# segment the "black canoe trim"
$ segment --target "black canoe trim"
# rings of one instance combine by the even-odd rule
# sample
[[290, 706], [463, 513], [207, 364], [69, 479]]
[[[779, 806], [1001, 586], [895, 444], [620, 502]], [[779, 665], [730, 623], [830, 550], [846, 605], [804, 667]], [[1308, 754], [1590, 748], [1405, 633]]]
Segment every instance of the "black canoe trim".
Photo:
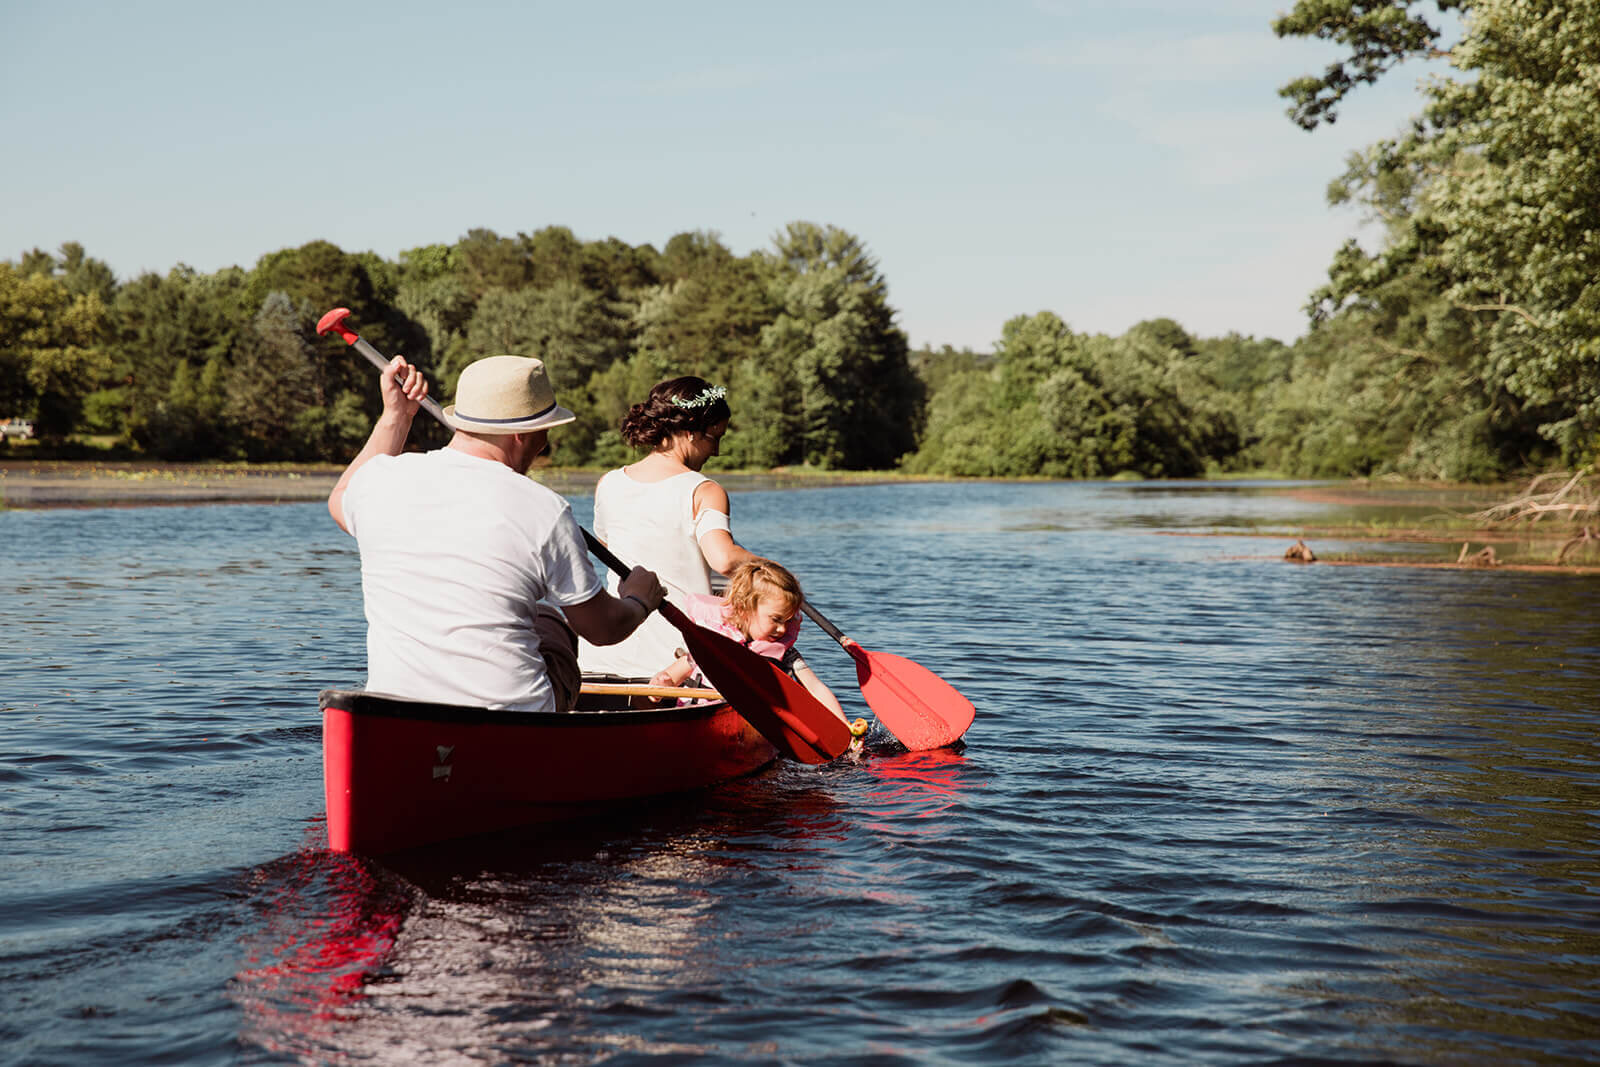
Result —
[[319, 693], [319, 709], [333, 709], [364, 716], [471, 724], [540, 727], [559, 727], [613, 725], [638, 725], [654, 722], [673, 722], [705, 718], [726, 708], [726, 703], [640, 709], [577, 710], [563, 713], [500, 710], [419, 701], [361, 690], [329, 689]]

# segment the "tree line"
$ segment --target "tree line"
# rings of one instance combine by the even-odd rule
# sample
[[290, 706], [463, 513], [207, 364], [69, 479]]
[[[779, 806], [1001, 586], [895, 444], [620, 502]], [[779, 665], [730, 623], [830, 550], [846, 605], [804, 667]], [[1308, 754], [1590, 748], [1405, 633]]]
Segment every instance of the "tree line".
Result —
[[[556, 433], [563, 463], [610, 464], [632, 457], [616, 429], [625, 410], [661, 378], [693, 373], [727, 385], [737, 404], [741, 433], [728, 439], [728, 462], [749, 467], [891, 468], [913, 448], [924, 394], [876, 264], [858, 238], [832, 227], [795, 222], [765, 251], [736, 256], [712, 233], [677, 234], [661, 251], [616, 240], [582, 241], [562, 226], [509, 237], [475, 229], [455, 243], [410, 249], [392, 261], [319, 241], [265, 255], [249, 271], [235, 267], [204, 275], [184, 266], [122, 282], [76, 243], [0, 263], [0, 413], [32, 418], [40, 437], [57, 441], [79, 434], [114, 435], [144, 453], [165, 459], [344, 460], [358, 450], [368, 431], [378, 403], [371, 369], [336, 339], [315, 336], [315, 321], [332, 306], [350, 307], [353, 325], [382, 352], [405, 354], [425, 370], [447, 398], [463, 366], [483, 356], [510, 352], [544, 358], [559, 398], [581, 417]], [[418, 424], [418, 433], [437, 438], [443, 431]]]
[[[1591, 463], [1600, 449], [1600, 110], [1594, 109], [1600, 7], [1554, 0], [1434, 0], [1373, 5], [1362, 0], [1303, 0], [1272, 24], [1278, 34], [1334, 40], [1349, 57], [1284, 88], [1292, 118], [1309, 130], [1334, 121], [1346, 95], [1412, 55], [1447, 55], [1456, 74], [1432, 80], [1408, 133], [1353, 156], [1329, 199], [1360, 204], [1385, 224], [1386, 242], [1372, 253], [1352, 242], [1334, 256], [1328, 283], [1308, 298], [1309, 332], [1291, 344], [1245, 336], [1194, 337], [1169, 318], [1152, 318], [1117, 336], [1079, 332], [1050, 310], [1002, 323], [992, 351], [910, 349], [877, 263], [859, 238], [832, 226], [796, 221], [777, 234], [769, 248], [738, 256], [709, 231], [678, 233], [662, 247], [580, 239], [563, 226], [506, 236], [482, 229], [388, 259], [319, 241], [265, 255], [253, 266], [203, 274], [185, 267], [122, 281], [77, 243], [0, 262], [0, 417], [30, 417], [42, 438], [108, 434], [145, 454], [168, 459], [345, 461], [363, 442], [378, 404], [369, 366], [313, 330], [320, 313], [340, 305], [375, 346], [421, 364], [446, 398], [467, 362], [504, 351], [543, 357], [561, 401], [580, 418], [554, 435], [562, 464], [612, 466], [633, 457], [616, 430], [623, 413], [659, 379], [692, 372], [728, 387], [736, 418], [720, 466], [891, 469], [958, 476], [1179, 477], [1247, 470], [1316, 477], [1384, 474], [1483, 481], [1549, 465]], [[1445, 52], [1437, 19], [1459, 11], [1462, 37]], [[424, 441], [443, 432], [418, 423]]]

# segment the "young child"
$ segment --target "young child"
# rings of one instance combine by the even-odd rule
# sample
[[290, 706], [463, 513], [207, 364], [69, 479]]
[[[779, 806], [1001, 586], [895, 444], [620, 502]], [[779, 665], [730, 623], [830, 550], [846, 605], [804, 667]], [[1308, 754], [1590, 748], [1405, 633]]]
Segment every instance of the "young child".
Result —
[[[770, 560], [755, 558], [738, 565], [731, 574], [723, 597], [690, 594], [681, 608], [695, 623], [725, 635], [778, 662], [820, 702], [843, 721], [847, 721], [839, 701], [794, 648], [800, 627], [800, 607], [804, 597], [798, 581], [790, 571]], [[674, 663], [651, 678], [652, 686], [679, 686], [688, 683], [696, 668], [691, 656], [683, 653]]]

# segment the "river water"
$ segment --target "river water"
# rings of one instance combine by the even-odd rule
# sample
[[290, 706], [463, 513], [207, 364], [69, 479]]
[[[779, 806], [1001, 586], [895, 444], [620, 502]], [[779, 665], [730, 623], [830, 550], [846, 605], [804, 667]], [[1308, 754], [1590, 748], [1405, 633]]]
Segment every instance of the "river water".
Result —
[[[863, 756], [817, 769], [785, 764], [715, 790], [560, 829], [443, 846], [387, 863], [325, 851], [317, 691], [361, 683], [363, 639], [357, 555], [318, 503], [0, 512], [0, 831], [0, 1063], [1113, 1063], [1594, 1063], [1600, 1035], [1600, 586], [1595, 578], [1286, 564], [1287, 539], [1169, 534], [1315, 518], [1315, 506], [1245, 486], [1035, 484], [906, 485], [735, 493], [738, 536], [799, 572], [814, 603], [866, 646], [929, 665], [973, 699], [979, 714], [963, 749], [907, 755], [876, 729]], [[864, 714], [849, 659], [808, 623], [800, 645], [853, 714]]]

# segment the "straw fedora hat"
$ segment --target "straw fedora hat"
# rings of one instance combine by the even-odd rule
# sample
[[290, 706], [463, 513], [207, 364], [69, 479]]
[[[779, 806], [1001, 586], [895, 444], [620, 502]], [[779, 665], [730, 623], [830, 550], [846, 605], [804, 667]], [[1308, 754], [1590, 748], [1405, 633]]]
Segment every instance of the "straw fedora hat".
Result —
[[557, 404], [542, 360], [505, 354], [476, 360], [463, 370], [456, 386], [456, 402], [443, 408], [444, 418], [453, 429], [477, 434], [504, 435], [533, 431], [572, 422], [576, 415]]

